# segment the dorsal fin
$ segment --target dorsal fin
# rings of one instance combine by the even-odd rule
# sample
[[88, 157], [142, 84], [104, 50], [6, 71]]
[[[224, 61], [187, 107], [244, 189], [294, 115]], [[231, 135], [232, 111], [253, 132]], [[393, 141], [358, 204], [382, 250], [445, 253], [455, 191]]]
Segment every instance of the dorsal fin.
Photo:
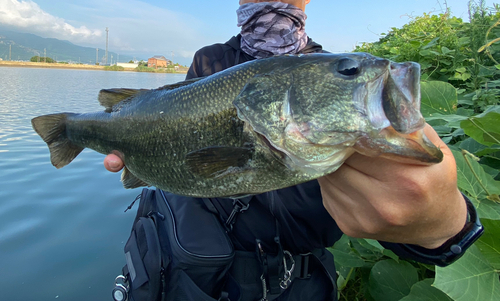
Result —
[[108, 113], [112, 111], [112, 107], [117, 104], [136, 95], [141, 92], [149, 90], [145, 89], [136, 89], [116, 88], [111, 89], [103, 89], [99, 92], [98, 99], [101, 105], [105, 107]]

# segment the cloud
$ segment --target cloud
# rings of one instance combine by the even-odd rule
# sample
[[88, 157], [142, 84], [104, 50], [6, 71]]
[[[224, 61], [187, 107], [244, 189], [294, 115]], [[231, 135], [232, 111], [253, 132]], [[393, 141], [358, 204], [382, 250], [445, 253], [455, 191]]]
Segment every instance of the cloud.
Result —
[[63, 19], [51, 15], [41, 9], [38, 4], [32, 1], [4, 0], [0, 0], [0, 24], [9, 26], [35, 33], [42, 33], [46, 36], [61, 38], [71, 40], [93, 40], [102, 36], [102, 30], [91, 30], [84, 26], [76, 27], [69, 24]]
[[[168, 10], [140, 0], [88, 0], [84, 2], [72, 1], [60, 3], [57, 10], [52, 10], [60, 16], [55, 16], [41, 8], [40, 5], [30, 0], [0, 0], [0, 25], [5, 25], [20, 31], [32, 33], [45, 37], [67, 40], [78, 45], [105, 48], [105, 28], [109, 26], [109, 51], [140, 57], [162, 54], [170, 58], [173, 52], [176, 60], [186, 64], [190, 62], [195, 51], [202, 46], [216, 39], [206, 34], [206, 30], [210, 25], [203, 22], [189, 14]], [[44, 2], [40, 0], [42, 7]]]

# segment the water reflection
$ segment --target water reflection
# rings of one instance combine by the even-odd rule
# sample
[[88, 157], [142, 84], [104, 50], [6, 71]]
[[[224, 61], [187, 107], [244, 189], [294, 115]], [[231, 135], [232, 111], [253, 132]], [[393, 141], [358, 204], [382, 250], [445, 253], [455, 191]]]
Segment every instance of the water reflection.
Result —
[[13, 68], [0, 68], [0, 189], [0, 266], [4, 276], [0, 278], [1, 300], [51, 300], [55, 298], [67, 300], [108, 300], [115, 277], [124, 265], [123, 246], [129, 234], [134, 212], [122, 213], [140, 191], [138, 190], [124, 190], [119, 180], [121, 175], [106, 172], [102, 166], [103, 155], [85, 149], [71, 164], [58, 171], [50, 164], [48, 147], [31, 128], [31, 118], [40, 115], [58, 112], [88, 112], [102, 110], [97, 100], [98, 91], [103, 88], [153, 88], [183, 80], [183, 75], [47, 69]]

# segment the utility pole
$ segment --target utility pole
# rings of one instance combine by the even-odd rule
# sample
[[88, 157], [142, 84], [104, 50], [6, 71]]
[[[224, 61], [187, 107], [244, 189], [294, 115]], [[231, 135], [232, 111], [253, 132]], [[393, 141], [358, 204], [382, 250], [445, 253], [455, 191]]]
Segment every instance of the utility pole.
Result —
[[9, 45], [9, 61], [11, 61], [11, 46], [13, 45]]
[[46, 63], [46, 48], [44, 48], [44, 63]]
[[98, 48], [96, 48], [96, 59], [95, 63], [97, 66], [98, 62]]
[[174, 63], [174, 51], [171, 52], [172, 58], [172, 66]]
[[119, 54], [117, 54], [117, 61], [116, 61], [118, 64], [119, 60]]
[[108, 38], [109, 30], [107, 26], [106, 29], [106, 43], [105, 58], [105, 65], [107, 65], [108, 59]]

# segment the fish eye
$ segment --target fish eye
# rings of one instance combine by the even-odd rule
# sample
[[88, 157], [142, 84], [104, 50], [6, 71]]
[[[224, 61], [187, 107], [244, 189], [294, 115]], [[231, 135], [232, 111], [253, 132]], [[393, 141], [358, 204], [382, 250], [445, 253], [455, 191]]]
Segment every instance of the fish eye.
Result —
[[339, 60], [337, 66], [337, 72], [338, 72], [343, 75], [350, 76], [357, 74], [359, 71], [359, 63], [356, 61], [352, 59], [348, 58], [344, 58], [344, 59]]

